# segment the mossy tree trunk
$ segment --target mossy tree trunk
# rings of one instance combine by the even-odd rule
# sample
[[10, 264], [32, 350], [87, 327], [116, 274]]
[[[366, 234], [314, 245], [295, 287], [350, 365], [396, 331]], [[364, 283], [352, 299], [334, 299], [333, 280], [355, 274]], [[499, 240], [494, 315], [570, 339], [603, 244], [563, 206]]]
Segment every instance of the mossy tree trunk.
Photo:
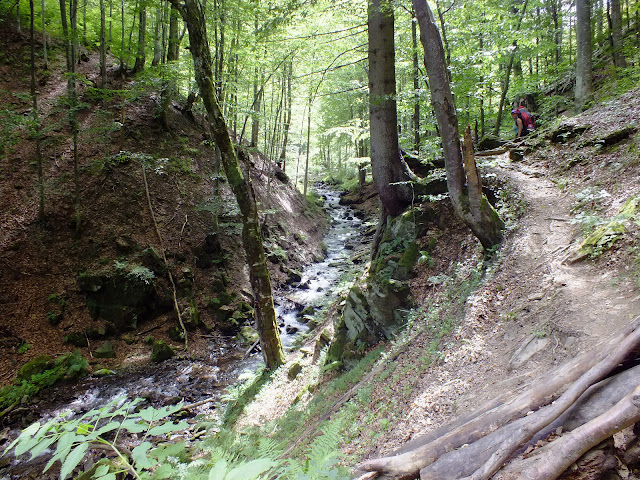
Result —
[[212, 70], [212, 61], [206, 31], [206, 26], [201, 5], [198, 0], [170, 0], [180, 13], [187, 25], [190, 41], [190, 49], [193, 57], [196, 80], [207, 112], [211, 131], [215, 141], [220, 150], [224, 169], [228, 180], [239, 205], [243, 221], [243, 242], [249, 268], [251, 284], [255, 298], [256, 322], [263, 353], [268, 370], [283, 364], [285, 359], [274, 309], [271, 284], [259, 226], [258, 213], [253, 189], [241, 170], [236, 151], [231, 141], [228, 130], [217, 100]]
[[[448, 190], [455, 212], [472, 231], [486, 250], [501, 242], [504, 223], [482, 193], [482, 187], [475, 163], [469, 127], [467, 128], [468, 142], [465, 148], [465, 173], [460, 142], [457, 114], [448, 78], [445, 55], [441, 38], [432, 12], [425, 0], [412, 0], [421, 34], [421, 40], [425, 52], [424, 60], [429, 82], [432, 103], [438, 123], [443, 146]], [[465, 180], [468, 186], [465, 190]]]

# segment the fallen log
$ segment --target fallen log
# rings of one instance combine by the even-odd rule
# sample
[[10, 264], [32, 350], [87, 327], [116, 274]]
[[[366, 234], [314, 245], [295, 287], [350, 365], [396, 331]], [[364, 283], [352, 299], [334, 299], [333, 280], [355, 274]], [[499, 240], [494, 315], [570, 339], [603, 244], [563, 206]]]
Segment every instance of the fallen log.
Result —
[[[466, 445], [470, 445], [482, 438], [514, 421], [540, 409], [564, 395], [560, 403], [549, 413], [539, 414], [535, 423], [531, 423], [518, 436], [518, 446], [530, 439], [541, 429], [548, 425], [571, 405], [589, 386], [605, 377], [640, 344], [640, 316], [634, 321], [591, 351], [578, 356], [544, 376], [509, 402], [497, 404], [493, 401], [474, 415], [470, 415], [454, 424], [438, 429], [437, 434], [427, 435], [410, 443], [410, 449], [404, 448], [392, 456], [366, 461], [357, 466], [356, 472], [361, 475], [367, 472], [374, 471], [383, 474], [383, 478], [400, 478], [415, 475], [446, 454]], [[510, 444], [504, 443], [498, 451], [493, 450], [492, 458], [473, 478], [488, 478], [487, 473], [501, 467], [505, 459], [515, 450], [513, 439]], [[463, 478], [454, 476], [449, 478]]]

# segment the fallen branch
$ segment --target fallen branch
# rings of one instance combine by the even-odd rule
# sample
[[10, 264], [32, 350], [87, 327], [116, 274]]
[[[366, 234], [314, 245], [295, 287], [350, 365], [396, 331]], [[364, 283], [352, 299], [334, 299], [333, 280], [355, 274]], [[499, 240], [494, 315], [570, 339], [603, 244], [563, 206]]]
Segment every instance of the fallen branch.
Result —
[[[477, 440], [519, 418], [524, 417], [531, 411], [535, 411], [557, 399], [566, 388], [607, 358], [614, 369], [617, 363], [613, 358], [622, 348], [623, 343], [637, 345], [640, 339], [640, 316], [593, 351], [586, 352], [547, 374], [512, 400], [504, 404], [490, 403], [482, 410], [452, 425], [443, 427], [437, 431], [438, 435], [427, 435], [412, 442], [410, 451], [405, 449], [395, 455], [364, 462], [357, 467], [359, 472], [377, 471], [392, 476], [400, 476], [415, 474], [435, 461], [443, 455], [466, 444], [471, 444]], [[594, 382], [593, 378], [601, 378], [602, 374], [598, 375], [593, 371], [589, 376], [591, 382], [587, 387]], [[574, 395], [581, 387], [577, 385], [571, 388]], [[629, 346], [622, 357], [633, 347]], [[630, 335], [634, 340], [629, 340]]]
[[166, 256], [162, 237], [157, 224], [154, 213], [151, 200], [149, 188], [147, 180], [145, 166], [143, 160], [142, 165], [142, 170], [147, 200], [154, 226], [156, 234], [159, 240], [163, 259], [165, 267], [167, 268], [168, 278], [172, 287], [174, 306], [178, 319], [179, 324], [182, 330], [185, 341], [185, 350], [188, 350], [188, 336], [186, 328], [182, 320], [177, 298], [177, 290]]

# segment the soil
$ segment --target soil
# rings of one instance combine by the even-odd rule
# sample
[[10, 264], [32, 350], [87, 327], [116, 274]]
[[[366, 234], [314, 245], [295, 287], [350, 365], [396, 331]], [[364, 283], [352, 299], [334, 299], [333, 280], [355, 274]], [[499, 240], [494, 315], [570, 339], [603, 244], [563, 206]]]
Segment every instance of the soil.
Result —
[[[205, 141], [202, 116], [191, 118], [182, 114], [178, 98], [169, 107], [167, 131], [156, 117], [159, 99], [153, 87], [119, 74], [117, 58], [108, 58], [108, 82], [111, 89], [130, 89], [136, 95], [123, 98], [101, 98], [90, 88], [97, 87], [99, 54], [91, 53], [78, 63], [80, 101], [84, 104], [79, 113], [80, 128], [78, 154], [82, 221], [79, 235], [74, 232], [74, 193], [72, 148], [64, 104], [67, 84], [63, 74], [64, 60], [61, 45], [49, 45], [50, 70], [37, 66], [37, 96], [41, 122], [47, 128], [43, 141], [43, 163], [45, 194], [45, 219], [39, 223], [35, 162], [35, 142], [23, 126], [3, 133], [15, 135], [0, 157], [0, 385], [10, 384], [20, 366], [39, 355], [56, 356], [75, 349], [64, 340], [66, 334], [104, 327], [104, 320], [92, 318], [77, 280], [81, 274], [103, 271], [118, 264], [147, 266], [144, 251], [151, 248], [160, 253], [164, 247], [171, 271], [180, 288], [179, 303], [183, 315], [197, 308], [202, 326], [189, 333], [189, 356], [205, 356], [212, 343], [227, 347], [235, 344], [235, 331], [222, 331], [209, 300], [220, 294], [220, 282], [237, 297], [234, 304], [252, 301], [241, 241], [241, 220], [233, 195], [216, 166], [216, 154]], [[282, 170], [264, 168], [269, 164], [260, 153], [247, 149], [242, 158], [260, 206], [273, 287], [278, 288], [292, 279], [292, 273], [323, 257], [321, 240], [329, 224], [321, 209], [308, 204]], [[151, 348], [142, 340], [149, 335], [168, 342], [180, 352], [182, 344], [168, 338], [167, 329], [178, 324], [176, 313], [169, 307], [141, 323], [136, 330], [89, 340], [89, 347], [79, 349], [96, 369], [149, 362]], [[7, 28], [0, 28], [0, 48], [4, 60], [0, 68], [0, 102], [21, 118], [31, 113], [29, 90], [28, 40]], [[216, 230], [221, 261], [201, 262], [201, 253]], [[114, 359], [93, 359], [93, 350], [108, 338], [118, 356]], [[170, 298], [171, 287], [165, 275], [157, 275], [154, 284], [158, 297]], [[158, 239], [147, 200], [141, 165], [144, 161], [154, 216], [163, 242]], [[59, 324], [51, 325], [51, 314], [59, 314]], [[112, 155], [126, 151], [122, 161]]]
[[[433, 335], [419, 322], [411, 327], [410, 342], [393, 361], [391, 373], [374, 379], [369, 408], [362, 409], [343, 444], [343, 450], [354, 463], [390, 454], [406, 442], [473, 411], [492, 399], [528, 384], [562, 362], [592, 348], [636, 317], [640, 311], [637, 227], [630, 221], [625, 235], [597, 258], [572, 261], [584, 237], [578, 214], [585, 211], [607, 218], [613, 217], [624, 202], [640, 193], [637, 134], [604, 148], [584, 145], [627, 126], [640, 105], [640, 88], [564, 122], [569, 124], [591, 126], [582, 136], [563, 144], [551, 143], [549, 130], [540, 132], [521, 145], [528, 152], [521, 161], [511, 161], [508, 153], [481, 160], [482, 175], [500, 190], [500, 196], [510, 208], [501, 213], [510, 217], [508, 234], [495, 258], [489, 262], [483, 283], [468, 297], [461, 309], [443, 295], [442, 276], [471, 277], [482, 258], [478, 243], [455, 219], [448, 205], [440, 205], [439, 230], [423, 240], [425, 250], [431, 236], [437, 238], [431, 254], [432, 264], [418, 265], [412, 287], [414, 296], [424, 309], [449, 302], [453, 304], [439, 319], [451, 318], [453, 330], [440, 341], [433, 364], [425, 355], [432, 346]], [[239, 427], [267, 422], [301, 399], [309, 399], [302, 389], [311, 380], [287, 382], [285, 372], [250, 405]], [[586, 188], [605, 193], [586, 205], [577, 200]], [[295, 358], [304, 365], [308, 376], [316, 375], [311, 358]]]

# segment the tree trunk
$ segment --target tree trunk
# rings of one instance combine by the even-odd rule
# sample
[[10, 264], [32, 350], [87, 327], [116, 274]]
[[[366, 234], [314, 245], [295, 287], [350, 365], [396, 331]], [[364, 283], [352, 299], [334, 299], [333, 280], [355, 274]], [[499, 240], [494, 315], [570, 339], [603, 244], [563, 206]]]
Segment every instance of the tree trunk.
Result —
[[576, 68], [576, 82], [575, 95], [576, 107], [578, 111], [582, 111], [585, 105], [590, 99], [592, 91], [592, 62], [590, 4], [590, 0], [576, 0], [577, 19], [576, 22], [577, 49]]
[[146, 61], [146, 7], [144, 3], [140, 4], [139, 19], [138, 43], [136, 59], [133, 70], [133, 73], [138, 73], [143, 71]]
[[[504, 82], [498, 109], [498, 114], [493, 134], [498, 136], [501, 124], [503, 112], [505, 106], [506, 96], [508, 92], [511, 72], [513, 66], [517, 48], [517, 41], [513, 40], [513, 49], [510, 56], [509, 61], [505, 75], [505, 80]], [[520, 16], [518, 18], [517, 25], [515, 31], [519, 32], [521, 25], [523, 19], [527, 8], [528, 0], [525, 0]]]
[[47, 49], [47, 39], [46, 35], [45, 16], [45, 0], [41, 0], [42, 34], [43, 47], [43, 51], [44, 69], [48, 71], [49, 67]]
[[398, 143], [396, 97], [394, 27], [393, 4], [388, 0], [371, 0], [368, 15], [369, 49], [368, 53], [369, 65], [369, 92], [371, 161], [374, 184], [379, 195], [383, 210], [389, 215], [396, 216], [403, 212], [412, 200], [411, 187], [405, 183], [410, 180], [402, 160]]
[[417, 30], [417, 21], [415, 18], [415, 14], [412, 10], [411, 21], [412, 47], [413, 84], [414, 92], [413, 130], [414, 128], [414, 150], [418, 155], [420, 151], [420, 142], [421, 138], [420, 131], [420, 77], [418, 55]]
[[36, 148], [37, 182], [38, 190], [38, 221], [44, 221], [44, 185], [41, 146], [41, 141], [39, 117], [38, 111], [36, 89], [35, 47], [35, 21], [34, 0], [30, 0], [30, 75], [31, 79], [30, 84], [30, 91], [32, 98], [32, 109], [33, 125]]
[[622, 18], [621, 13], [620, 0], [610, 0], [611, 14], [611, 36], [613, 43], [613, 49], [614, 63], [617, 68], [627, 68], [627, 63], [622, 50]]
[[154, 36], [154, 53], [152, 62], [152, 66], [156, 66], [162, 63], [163, 54], [162, 35], [163, 13], [163, 6], [164, 2], [160, 2], [157, 6], [155, 15]]
[[274, 308], [270, 278], [263, 246], [254, 192], [249, 181], [242, 172], [235, 149], [231, 141], [225, 120], [222, 115], [216, 96], [212, 70], [212, 62], [201, 4], [198, 0], [185, 0], [183, 4], [178, 0], [171, 0], [172, 4], [177, 8], [187, 25], [189, 31], [190, 47], [193, 58], [196, 79], [209, 119], [209, 125], [215, 141], [220, 150], [225, 173], [239, 206], [243, 221], [243, 242], [248, 264], [256, 314], [256, 324], [265, 361], [268, 369], [273, 369], [284, 363], [285, 359]]
[[[443, 146], [448, 190], [454, 210], [480, 241], [484, 248], [488, 249], [500, 243], [504, 225], [497, 213], [482, 194], [480, 179], [475, 168], [473, 157], [473, 148], [469, 131], [465, 149], [466, 177], [463, 167], [456, 111], [448, 79], [446, 61], [442, 44], [432, 11], [425, 0], [412, 0], [417, 17], [425, 54], [425, 65], [429, 80], [431, 99], [438, 123]], [[466, 193], [464, 189], [465, 178], [469, 187]]]
[[101, 82], [100, 84], [102, 89], [106, 88], [107, 82], [106, 57], [106, 10], [104, 0], [100, 0], [100, 13], [101, 17], [100, 32], [100, 74]]
[[264, 89], [259, 87], [258, 74], [258, 70], [256, 66], [253, 88], [254, 96], [252, 111], [252, 121], [251, 134], [250, 147], [257, 147], [259, 139], [259, 128], [263, 94]]
[[179, 14], [175, 6], [172, 1], [172, 5], [170, 14], [169, 31], [168, 46], [167, 57], [167, 61], [175, 61], [179, 59], [179, 48], [180, 44], [179, 31]]
[[303, 194], [305, 198], [307, 197], [308, 181], [309, 165], [310, 143], [310, 136], [311, 114], [312, 102], [312, 98], [310, 95], [308, 105], [307, 130], [306, 155], [304, 177]]
[[286, 173], [286, 164], [287, 152], [288, 138], [292, 114], [292, 76], [293, 64], [291, 60], [285, 67], [286, 73], [286, 102], [287, 104], [284, 122], [284, 127], [282, 149], [279, 158], [279, 162], [282, 168]]

